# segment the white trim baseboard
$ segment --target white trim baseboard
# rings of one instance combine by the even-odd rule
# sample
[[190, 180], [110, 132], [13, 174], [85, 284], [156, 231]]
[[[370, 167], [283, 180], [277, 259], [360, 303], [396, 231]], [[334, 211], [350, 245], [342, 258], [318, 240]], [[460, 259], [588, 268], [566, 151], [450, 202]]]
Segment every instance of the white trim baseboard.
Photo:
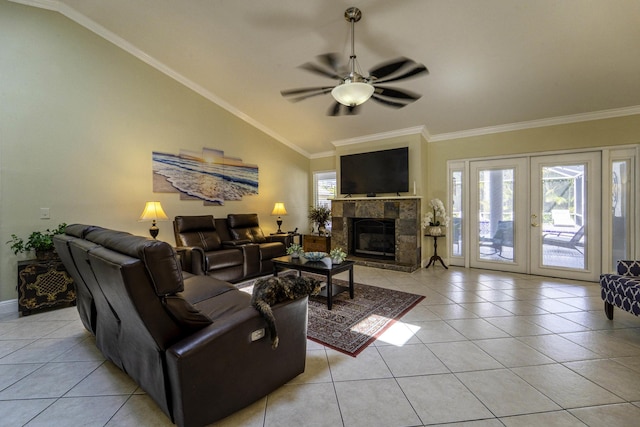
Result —
[[18, 299], [11, 299], [13, 300], [0, 301], [0, 314], [5, 314], [14, 313], [18, 312]]

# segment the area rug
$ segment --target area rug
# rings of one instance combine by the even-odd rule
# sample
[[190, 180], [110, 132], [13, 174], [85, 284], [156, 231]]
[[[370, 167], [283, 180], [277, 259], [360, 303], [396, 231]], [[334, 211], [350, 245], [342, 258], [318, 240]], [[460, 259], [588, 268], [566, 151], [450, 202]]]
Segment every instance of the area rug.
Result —
[[[333, 297], [333, 309], [328, 311], [326, 298], [317, 296], [309, 298], [309, 319], [307, 333], [309, 339], [346, 354], [355, 357], [405, 314], [423, 300], [424, 296], [389, 289], [354, 283], [354, 299], [350, 300], [348, 290]], [[253, 281], [237, 285], [241, 290], [251, 294], [253, 286]], [[348, 281], [337, 279], [332, 279], [333, 285], [348, 286]]]

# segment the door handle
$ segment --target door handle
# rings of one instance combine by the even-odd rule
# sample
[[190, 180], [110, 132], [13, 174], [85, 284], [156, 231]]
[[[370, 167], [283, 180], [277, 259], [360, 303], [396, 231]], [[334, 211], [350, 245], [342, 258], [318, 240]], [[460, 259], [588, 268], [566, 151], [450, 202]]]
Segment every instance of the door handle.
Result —
[[539, 224], [534, 222], [530, 224], [532, 225], [530, 226], [534, 227], [538, 227], [539, 225]]

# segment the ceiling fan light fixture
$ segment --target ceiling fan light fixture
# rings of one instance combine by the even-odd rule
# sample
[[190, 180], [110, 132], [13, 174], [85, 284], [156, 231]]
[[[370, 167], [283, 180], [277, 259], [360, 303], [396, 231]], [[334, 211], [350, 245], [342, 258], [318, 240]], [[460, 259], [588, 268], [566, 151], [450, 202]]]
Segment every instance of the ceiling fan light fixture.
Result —
[[357, 82], [345, 81], [345, 82], [333, 88], [331, 92], [334, 99], [341, 104], [352, 107], [362, 104], [372, 97], [375, 89], [371, 84], [363, 82]]

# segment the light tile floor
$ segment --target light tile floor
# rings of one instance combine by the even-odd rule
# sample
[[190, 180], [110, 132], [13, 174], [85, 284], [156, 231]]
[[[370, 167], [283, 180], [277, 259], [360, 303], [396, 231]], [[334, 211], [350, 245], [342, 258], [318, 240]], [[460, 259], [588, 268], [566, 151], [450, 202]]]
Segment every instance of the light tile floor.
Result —
[[[306, 372], [263, 399], [220, 422], [217, 426], [412, 426], [435, 425], [485, 427], [502, 426], [640, 426], [640, 319], [616, 309], [614, 322], [605, 319], [598, 284], [460, 268], [419, 270], [411, 274], [356, 266], [355, 281], [426, 295], [426, 299], [355, 359], [309, 341]], [[84, 330], [74, 308], [65, 308], [20, 318], [15, 314], [0, 316], [0, 426], [168, 426], [172, 424], [141, 389], [97, 352], [93, 338]]]

